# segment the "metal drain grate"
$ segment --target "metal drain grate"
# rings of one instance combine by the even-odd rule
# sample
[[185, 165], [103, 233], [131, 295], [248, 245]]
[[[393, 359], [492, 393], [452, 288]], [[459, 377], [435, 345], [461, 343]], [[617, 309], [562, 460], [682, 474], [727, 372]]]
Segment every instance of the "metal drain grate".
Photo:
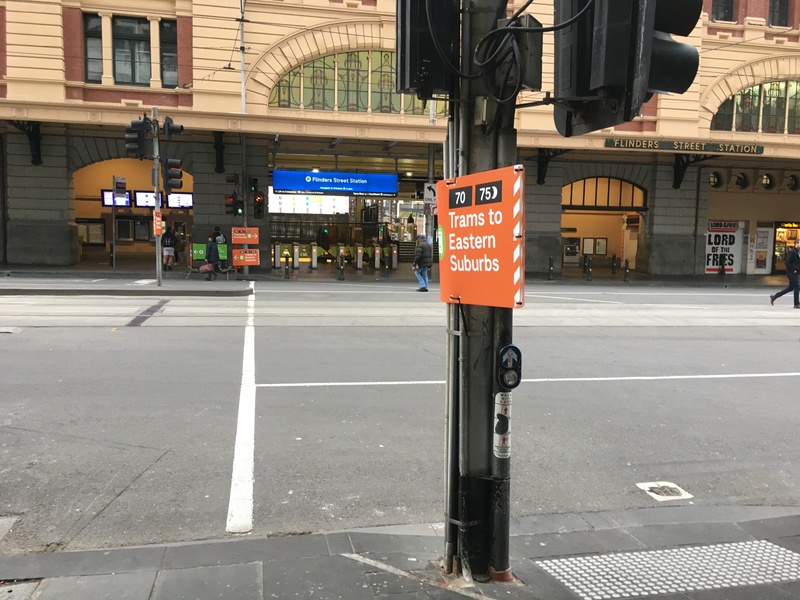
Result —
[[760, 540], [754, 541], [639, 552], [592, 555], [535, 562], [542, 568], [584, 600], [602, 600], [766, 584], [800, 579], [800, 555], [769, 542]]

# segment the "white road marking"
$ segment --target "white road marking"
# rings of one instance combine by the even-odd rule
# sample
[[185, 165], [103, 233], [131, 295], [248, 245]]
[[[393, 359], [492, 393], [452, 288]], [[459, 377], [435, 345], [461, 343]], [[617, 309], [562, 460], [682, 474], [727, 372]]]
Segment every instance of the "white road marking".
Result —
[[529, 299], [533, 297], [541, 299], [560, 300], [586, 302], [609, 304], [626, 304], [621, 301], [599, 300], [583, 298], [579, 298], [571, 296], [556, 296], [537, 294], [530, 294], [526, 293], [526, 299]]
[[155, 283], [158, 281], [155, 279], [143, 279], [141, 280], [137, 280], [131, 283], [126, 284], [129, 285], [142, 285], [140, 286], [150, 285]]
[[[800, 372], [778, 372], [774, 373], [720, 374], [635, 376], [588, 377], [551, 378], [522, 379], [522, 383], [555, 383], [588, 382], [635, 381], [682, 380], [715, 379], [768, 378], [793, 377], [800, 377]], [[266, 383], [256, 384], [255, 387], [276, 388], [344, 387], [377, 386], [393, 386], [442, 385], [446, 384], [444, 380], [421, 380], [417, 381], [366, 381], [332, 382], [275, 383]]]
[[243, 533], [251, 531], [253, 527], [254, 454], [255, 439], [255, 402], [256, 396], [255, 373], [255, 344], [254, 330], [255, 296], [254, 282], [250, 282], [252, 292], [247, 299], [247, 323], [245, 329], [239, 407], [232, 473], [232, 478], [226, 528], [230, 533]]
[[347, 554], [340, 555], [345, 557], [394, 575], [406, 578], [419, 583], [441, 589], [463, 596], [479, 600], [487, 600], [488, 597], [484, 594], [453, 586], [448, 586], [437, 580], [433, 580], [415, 572], [407, 572], [382, 562], [356, 554]]

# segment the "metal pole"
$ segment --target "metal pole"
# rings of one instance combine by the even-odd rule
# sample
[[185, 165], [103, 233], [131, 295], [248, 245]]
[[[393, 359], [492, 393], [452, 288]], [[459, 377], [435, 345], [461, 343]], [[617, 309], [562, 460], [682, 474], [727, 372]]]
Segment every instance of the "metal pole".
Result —
[[[158, 107], [151, 107], [153, 151], [154, 173], [153, 179], [155, 199], [155, 204], [158, 204], [159, 180], [159, 175], [160, 171], [159, 166], [160, 158], [159, 151], [159, 140], [158, 135], [159, 131], [158, 116]], [[156, 271], [157, 287], [162, 285], [161, 235], [156, 235]], [[154, 211], [156, 210], [154, 205]]]
[[[244, 39], [245, 7], [245, 0], [240, 0], [240, 54], [241, 88], [240, 92], [241, 102], [241, 110], [242, 114], [246, 114], [246, 101], [245, 44]], [[246, 158], [246, 133], [242, 132], [240, 137], [242, 150], [242, 167], [243, 187], [248, 182]], [[244, 198], [243, 209], [243, 226], [248, 227], [248, 206], [250, 202], [248, 184], [248, 190], [246, 194], [243, 193]], [[242, 271], [244, 275], [249, 275], [249, 265], [244, 265]], [[245, 244], [243, 249], [248, 249], [249, 245]], [[231, 246], [229, 243], [229, 253]]]

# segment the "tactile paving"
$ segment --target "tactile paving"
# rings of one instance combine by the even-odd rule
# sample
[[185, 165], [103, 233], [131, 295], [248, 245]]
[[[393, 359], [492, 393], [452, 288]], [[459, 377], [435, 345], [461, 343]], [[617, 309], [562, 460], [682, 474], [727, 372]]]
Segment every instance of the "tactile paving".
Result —
[[642, 597], [659, 594], [676, 593], [768, 584], [800, 579], [800, 555], [767, 541], [752, 541], [647, 551], [580, 556], [561, 559], [535, 561], [538, 565], [584, 600], [599, 600]]

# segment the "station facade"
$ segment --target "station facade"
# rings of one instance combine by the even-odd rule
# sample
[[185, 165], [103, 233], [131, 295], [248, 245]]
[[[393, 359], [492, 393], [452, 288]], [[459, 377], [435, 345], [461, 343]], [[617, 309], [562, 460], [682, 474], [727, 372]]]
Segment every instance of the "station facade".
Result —
[[[242, 217], [225, 213], [225, 198], [235, 190], [227, 177], [239, 175], [238, 193], [250, 199], [249, 180], [268, 193], [274, 170], [393, 174], [400, 180], [397, 197], [350, 196], [345, 204], [275, 200], [261, 221], [249, 214], [249, 225], [262, 228], [262, 254], [269, 255], [271, 239], [319, 243], [322, 230], [348, 240], [389, 236], [401, 241], [423, 227], [429, 231], [436, 217], [424, 202], [424, 184], [442, 178], [442, 145], [446, 134], [447, 106], [444, 98], [427, 103], [395, 92], [395, 0], [247, 0], [243, 19], [239, 0], [144, 0], [133, 7], [111, 0], [5, 0], [0, 3], [0, 135], [0, 261], [10, 265], [74, 265], [116, 241], [118, 253], [152, 255], [152, 209], [136, 205], [136, 192], [152, 192], [152, 161], [126, 158], [123, 127], [157, 107], [161, 119], [168, 116], [185, 127], [184, 134], [162, 144], [161, 152], [183, 161], [185, 193], [190, 202], [164, 208], [164, 219], [187, 240], [202, 240], [216, 225], [225, 230], [242, 225]], [[526, 166], [526, 269], [545, 273], [552, 257], [556, 271], [578, 267], [591, 255], [596, 269], [627, 260], [632, 269], [658, 275], [683, 275], [725, 272], [757, 275], [782, 271], [784, 247], [800, 234], [800, 0], [704, 0], [702, 17], [688, 39], [700, 52], [700, 72], [684, 95], [655, 95], [633, 122], [583, 136], [562, 139], [556, 132], [550, 105], [517, 109], [518, 162]], [[553, 36], [544, 34], [543, 92], [522, 92], [519, 104], [534, 102], [553, 89]], [[111, 207], [102, 201], [114, 177], [125, 177], [132, 205]], [[553, 0], [543, 0], [525, 9], [546, 26], [553, 23]], [[378, 228], [364, 228], [364, 214], [376, 215]], [[508, 1], [509, 14], [522, 6], [522, 0]]]

